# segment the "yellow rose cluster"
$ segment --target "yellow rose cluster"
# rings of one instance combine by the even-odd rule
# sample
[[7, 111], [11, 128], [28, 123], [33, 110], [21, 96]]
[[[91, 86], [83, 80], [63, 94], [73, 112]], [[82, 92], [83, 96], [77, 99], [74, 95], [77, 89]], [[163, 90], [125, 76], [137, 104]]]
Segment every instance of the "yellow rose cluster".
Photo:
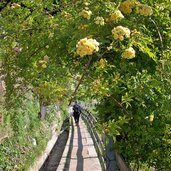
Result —
[[114, 27], [112, 30], [112, 33], [114, 37], [114, 39], [118, 40], [116, 39], [118, 39], [122, 41], [123, 40], [125, 39], [123, 38], [129, 38], [130, 36], [130, 30], [128, 28], [121, 26], [116, 26], [118, 27]]
[[145, 4], [141, 4], [140, 2], [135, 2], [134, 0], [130, 1], [132, 0], [127, 0], [123, 2], [122, 2], [119, 7], [120, 10], [125, 14], [130, 14], [135, 6], [136, 8], [137, 6], [137, 12], [141, 15], [145, 16], [149, 16], [152, 15], [153, 12], [151, 7]]
[[101, 58], [99, 62], [98, 63], [99, 67], [103, 69], [104, 68], [106, 68], [104, 67], [108, 64], [107, 63], [106, 59]]
[[80, 30], [86, 30], [88, 27], [89, 26], [85, 24], [81, 24], [78, 28]]
[[91, 18], [92, 12], [89, 10], [84, 10], [86, 9], [82, 10], [79, 14], [79, 16], [83, 16], [81, 17], [85, 18], [89, 20]]
[[21, 7], [21, 5], [16, 3], [13, 3], [11, 6], [12, 9], [19, 8]]
[[144, 16], [148, 16], [152, 15], [153, 11], [151, 7], [145, 4], [138, 4], [138, 9], [137, 10], [139, 14]]
[[91, 83], [91, 87], [95, 90], [99, 90], [100, 86], [100, 80], [97, 79], [95, 80]]
[[36, 65], [38, 65], [36, 66], [40, 69], [43, 69], [47, 68], [47, 64], [49, 60], [49, 58], [46, 54], [43, 59], [44, 60], [39, 60]]
[[151, 113], [149, 117], [149, 121], [152, 122], [153, 122], [154, 118], [154, 113]]
[[91, 38], [89, 40], [87, 37], [82, 39], [77, 43], [76, 47], [77, 49], [76, 51], [79, 56], [80, 54], [80, 57], [82, 57], [86, 55], [92, 55], [95, 50], [96, 52], [99, 51], [99, 44], [96, 40]]
[[131, 37], [136, 37], [140, 35], [141, 34], [138, 30], [137, 32], [137, 29], [135, 29], [131, 31]]
[[107, 50], [110, 51], [113, 47], [113, 45], [111, 43], [110, 46], [107, 47]]
[[62, 14], [66, 20], [68, 20], [72, 19], [72, 15], [70, 13], [63, 11]]
[[123, 2], [120, 4], [120, 5], [119, 9], [125, 14], [130, 14], [131, 13], [134, 6], [135, 6], [135, 2], [131, 0], [127, 0]]
[[105, 18], [101, 17], [97, 16], [95, 19], [95, 23], [98, 25], [104, 25], [105, 24], [104, 19]]
[[129, 48], [125, 50], [122, 54], [122, 58], [126, 59], [130, 59], [135, 58], [135, 50], [131, 47], [129, 47]]
[[88, 2], [84, 2], [85, 7], [86, 6], [89, 6], [91, 4]]
[[110, 15], [110, 20], [112, 21], [116, 21], [120, 19], [124, 18], [124, 17], [120, 10], [116, 10], [115, 12]]

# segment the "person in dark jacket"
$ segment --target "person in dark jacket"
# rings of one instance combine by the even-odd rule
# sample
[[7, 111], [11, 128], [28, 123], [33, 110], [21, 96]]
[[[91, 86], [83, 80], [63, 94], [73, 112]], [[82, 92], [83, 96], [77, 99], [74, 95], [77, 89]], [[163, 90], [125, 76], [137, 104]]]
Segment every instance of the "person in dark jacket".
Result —
[[78, 126], [79, 122], [79, 120], [81, 112], [81, 108], [77, 103], [76, 101], [73, 107], [73, 112], [74, 110], [73, 115], [75, 122], [76, 126]]

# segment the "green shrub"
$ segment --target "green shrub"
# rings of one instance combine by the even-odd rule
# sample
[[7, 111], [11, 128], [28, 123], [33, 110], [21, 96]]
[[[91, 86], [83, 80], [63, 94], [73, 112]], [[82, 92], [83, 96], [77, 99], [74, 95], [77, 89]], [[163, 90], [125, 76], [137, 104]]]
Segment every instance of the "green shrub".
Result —
[[8, 110], [6, 113], [4, 120], [4, 125], [12, 128], [13, 132], [14, 133], [9, 136], [10, 137], [5, 139], [3, 143], [0, 144], [0, 170], [7, 170], [11, 171], [16, 170], [26, 170], [32, 165], [35, 160], [41, 153], [45, 148], [47, 143], [50, 138], [52, 133], [51, 130], [52, 121], [55, 121], [55, 124], [58, 124], [58, 120], [56, 114], [55, 116], [55, 111], [54, 106], [49, 107], [51, 108], [48, 112], [48, 116], [46, 120], [40, 121], [38, 117], [39, 105], [39, 104], [36, 100], [32, 95], [33, 94], [27, 94], [25, 98], [22, 100], [22, 104], [20, 104], [19, 108], [15, 109]]

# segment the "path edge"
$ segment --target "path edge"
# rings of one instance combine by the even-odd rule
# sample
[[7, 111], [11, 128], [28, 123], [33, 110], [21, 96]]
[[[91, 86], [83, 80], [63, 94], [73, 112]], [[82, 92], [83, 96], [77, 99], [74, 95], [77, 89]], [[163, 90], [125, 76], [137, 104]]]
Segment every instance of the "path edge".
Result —
[[[46, 160], [55, 144], [57, 140], [60, 133], [60, 129], [57, 131], [52, 133], [51, 139], [49, 140], [46, 147], [44, 151], [41, 152], [41, 155], [38, 156], [34, 162], [29, 168], [28, 171], [39, 171], [43, 164]], [[62, 123], [60, 123], [60, 128], [62, 127]]]
[[64, 171], [65, 168], [67, 163], [67, 158], [70, 150], [71, 140], [73, 133], [73, 122], [71, 116], [69, 119], [70, 126], [69, 127], [69, 133], [67, 142], [62, 156], [58, 166], [56, 170], [57, 171]]

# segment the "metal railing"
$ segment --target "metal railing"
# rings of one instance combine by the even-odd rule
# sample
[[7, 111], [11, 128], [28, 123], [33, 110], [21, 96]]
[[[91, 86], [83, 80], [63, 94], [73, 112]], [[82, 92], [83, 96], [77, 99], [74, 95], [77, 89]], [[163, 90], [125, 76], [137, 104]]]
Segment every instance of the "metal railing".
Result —
[[82, 118], [86, 124], [93, 140], [94, 144], [98, 157], [99, 158], [102, 169], [104, 171], [106, 170], [105, 159], [106, 161], [105, 157], [104, 152], [105, 154], [105, 147], [104, 143], [101, 138], [99, 134], [98, 134], [95, 126], [97, 123], [97, 119], [88, 111], [84, 109], [82, 109]]
[[97, 120], [88, 110], [82, 108], [82, 117], [87, 126], [93, 140], [95, 148], [99, 158], [101, 166], [103, 171], [114, 171], [118, 170], [123, 171], [130, 171], [130, 169], [125, 162], [120, 154], [115, 150], [116, 151], [110, 149], [114, 144], [112, 137], [108, 136], [108, 141], [113, 141], [109, 144], [110, 143], [106, 144], [106, 140], [107, 136], [104, 132], [104, 139], [99, 135], [96, 128]]

